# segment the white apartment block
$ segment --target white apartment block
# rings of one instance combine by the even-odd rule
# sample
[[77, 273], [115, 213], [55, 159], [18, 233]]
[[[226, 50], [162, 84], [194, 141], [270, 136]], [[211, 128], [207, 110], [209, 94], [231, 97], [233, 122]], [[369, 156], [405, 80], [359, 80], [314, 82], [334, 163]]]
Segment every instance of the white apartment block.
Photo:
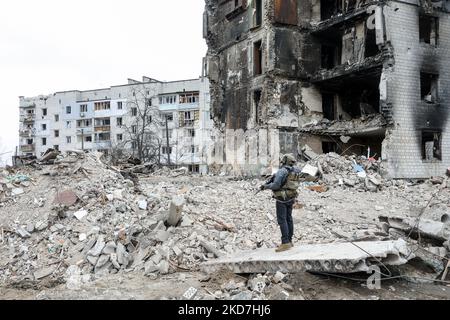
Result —
[[[135, 129], [133, 117], [140, 117], [137, 108], [142, 109], [151, 106], [151, 122], [155, 124], [153, 130], [161, 143], [159, 147], [160, 162], [167, 165], [169, 153], [171, 165], [188, 167], [192, 172], [207, 173], [208, 154], [213, 126], [210, 114], [209, 80], [203, 76], [198, 79], [167, 82], [158, 81], [144, 76], [142, 81], [129, 79], [127, 84], [98, 90], [58, 92], [50, 95], [27, 98], [20, 96], [20, 139], [19, 156], [35, 156], [39, 158], [50, 148], [58, 149], [62, 152], [75, 149], [90, 151], [100, 151], [108, 154], [119, 146], [132, 155], [135, 154], [136, 143], [125, 143]], [[167, 144], [166, 132], [169, 136], [169, 148]]]

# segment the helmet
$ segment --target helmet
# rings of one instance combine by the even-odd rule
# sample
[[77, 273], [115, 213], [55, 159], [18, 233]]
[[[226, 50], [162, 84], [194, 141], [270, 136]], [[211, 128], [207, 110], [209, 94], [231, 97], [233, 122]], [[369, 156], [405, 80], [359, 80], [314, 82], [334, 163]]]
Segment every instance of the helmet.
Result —
[[297, 161], [293, 154], [284, 154], [281, 159], [281, 163], [284, 165], [294, 165]]

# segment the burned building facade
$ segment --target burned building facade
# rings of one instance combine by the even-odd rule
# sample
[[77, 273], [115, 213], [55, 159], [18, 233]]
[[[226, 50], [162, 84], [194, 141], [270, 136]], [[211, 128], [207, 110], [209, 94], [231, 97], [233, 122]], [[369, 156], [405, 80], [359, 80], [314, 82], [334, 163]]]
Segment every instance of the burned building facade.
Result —
[[450, 101], [450, 1], [433, 2], [422, 0], [391, 1], [309, 0], [206, 0], [204, 23], [204, 36], [208, 43], [207, 70], [211, 85], [211, 105], [216, 127], [215, 146], [211, 160], [231, 166], [234, 170], [258, 173], [263, 169], [277, 166], [280, 153], [288, 152], [300, 153], [305, 147], [319, 153], [336, 152], [340, 154], [357, 154], [384, 160], [387, 175], [393, 178], [424, 178], [435, 175], [442, 175], [450, 164], [450, 126], [448, 122]]

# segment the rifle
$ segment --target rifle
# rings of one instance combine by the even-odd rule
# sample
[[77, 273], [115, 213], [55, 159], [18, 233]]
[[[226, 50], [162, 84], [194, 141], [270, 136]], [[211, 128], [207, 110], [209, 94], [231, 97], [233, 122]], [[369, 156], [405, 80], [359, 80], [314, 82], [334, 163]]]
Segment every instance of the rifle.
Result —
[[[274, 174], [267, 180], [266, 180], [264, 184], [268, 184], [273, 182], [275, 178], [275, 174]], [[260, 189], [254, 194], [256, 195], [258, 194], [262, 191], [264, 191]]]

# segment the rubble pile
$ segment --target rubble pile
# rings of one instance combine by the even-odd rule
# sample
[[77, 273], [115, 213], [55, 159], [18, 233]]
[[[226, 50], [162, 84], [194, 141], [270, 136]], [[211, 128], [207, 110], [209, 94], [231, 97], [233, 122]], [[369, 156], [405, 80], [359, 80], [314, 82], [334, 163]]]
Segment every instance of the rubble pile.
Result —
[[[39, 170], [24, 167], [19, 170], [34, 178], [25, 179], [26, 175], [19, 173], [6, 184], [26, 186], [29, 181], [36, 180], [34, 188], [11, 203], [4, 203], [6, 209], [21, 208], [20, 213], [2, 214], [0, 222], [1, 233], [0, 246], [0, 283], [28, 280], [37, 281], [47, 278], [62, 278], [75, 287], [91, 278], [117, 272], [143, 272], [151, 278], [178, 271], [197, 270], [201, 263], [241, 248], [255, 248], [262, 245], [273, 246], [275, 232], [267, 233], [267, 216], [259, 217], [261, 231], [251, 236], [245, 235], [249, 228], [255, 228], [250, 214], [252, 205], [244, 205], [245, 199], [237, 200], [239, 196], [236, 192], [236, 210], [232, 215], [243, 214], [240, 218], [248, 228], [236, 228], [227, 216], [230, 212], [223, 211], [217, 212], [218, 200], [208, 202], [204, 194], [210, 192], [216, 194], [220, 182], [211, 181], [192, 187], [186, 168], [174, 170], [164, 169], [149, 176], [138, 178], [130, 171], [124, 171], [104, 164], [99, 153], [68, 152], [57, 156], [51, 165], [40, 166]], [[185, 184], [177, 186], [156, 174], [166, 174], [170, 177], [185, 177]], [[244, 186], [253, 192], [251, 184], [247, 182]], [[262, 204], [253, 204], [260, 210]]]
[[[320, 182], [328, 186], [341, 186], [345, 188], [353, 188], [364, 191], [378, 192], [386, 182], [382, 177], [382, 162], [373, 158], [367, 158], [363, 156], [341, 156], [335, 153], [327, 153], [329, 154], [318, 155], [308, 162], [302, 173], [317, 179], [312, 181]], [[306, 184], [310, 186], [315, 184]]]
[[[69, 289], [78, 289], [97, 278], [112, 274], [140, 273], [151, 279], [174, 273], [202, 271], [201, 266], [217, 259], [223, 259], [240, 251], [272, 249], [279, 243], [280, 237], [272, 200], [267, 192], [256, 193], [262, 180], [242, 180], [220, 176], [197, 177], [189, 174], [186, 168], [172, 170], [167, 168], [153, 169], [141, 164], [121, 166], [114, 166], [104, 163], [101, 153], [88, 153], [70, 151], [63, 154], [52, 153], [50, 162], [36, 162], [31, 166], [0, 171], [0, 285], [31, 283], [41, 284], [51, 280], [63, 281]], [[295, 239], [299, 245], [336, 244], [352, 241], [384, 241], [402, 239], [413, 245], [414, 253], [406, 259], [417, 257], [429, 265], [435, 278], [444, 271], [449, 239], [448, 191], [447, 187], [426, 209], [422, 218], [435, 221], [420, 220], [421, 238], [415, 239], [408, 236], [416, 231], [414, 213], [406, 204], [417, 202], [418, 207], [424, 207], [428, 201], [428, 195], [447, 185], [445, 180], [436, 178], [421, 184], [401, 183], [383, 180], [380, 174], [381, 166], [378, 161], [361, 157], [343, 157], [336, 154], [328, 154], [315, 157], [302, 167], [305, 175], [305, 185], [321, 193], [302, 191], [294, 209]], [[271, 269], [272, 273], [255, 275], [240, 282], [227, 282], [210, 294], [216, 298], [246, 299], [263, 298], [289, 299], [289, 289], [284, 274]], [[348, 188], [363, 191], [353, 200]], [[187, 295], [193, 298], [197, 293], [192, 289]], [[425, 237], [431, 240], [425, 245], [420, 240]], [[366, 206], [359, 210], [355, 200]], [[380, 210], [385, 218], [379, 223]], [[384, 198], [391, 202], [380, 206]], [[316, 189], [325, 185], [327, 190]]]

